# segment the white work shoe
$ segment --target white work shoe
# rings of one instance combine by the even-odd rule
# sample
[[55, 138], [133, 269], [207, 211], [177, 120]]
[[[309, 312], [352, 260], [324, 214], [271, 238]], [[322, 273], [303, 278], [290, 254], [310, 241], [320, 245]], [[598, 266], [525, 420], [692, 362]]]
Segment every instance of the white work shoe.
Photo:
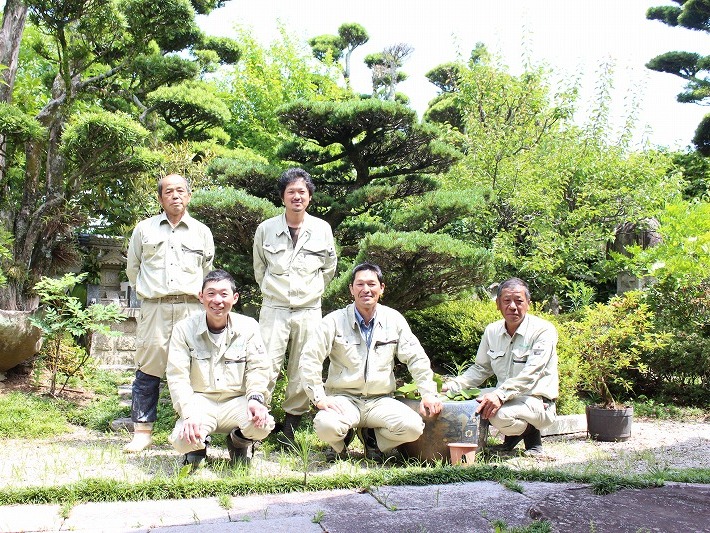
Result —
[[[153, 442], [152, 437], [152, 423], [149, 429], [135, 427], [133, 437], [130, 443], [125, 446], [123, 450], [127, 453], [136, 453], [142, 451], [151, 446]], [[138, 424], [134, 425], [138, 427]]]

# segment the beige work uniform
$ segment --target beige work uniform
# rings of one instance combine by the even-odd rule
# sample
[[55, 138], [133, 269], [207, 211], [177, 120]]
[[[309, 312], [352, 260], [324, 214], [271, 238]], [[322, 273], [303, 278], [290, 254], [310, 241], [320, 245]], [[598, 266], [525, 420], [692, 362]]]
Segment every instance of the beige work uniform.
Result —
[[328, 223], [306, 213], [296, 244], [292, 241], [284, 213], [261, 223], [256, 231], [253, 248], [255, 278], [261, 289], [263, 300], [259, 318], [261, 332], [273, 367], [269, 387], [269, 397], [273, 391], [288, 348], [287, 385], [282, 406], [286, 413], [301, 415], [309, 410], [309, 402], [300, 382], [298, 369], [301, 353], [308, 338], [313, 334], [321, 319], [321, 297], [327, 284], [334, 276], [337, 264], [337, 259], [332, 231]]
[[181, 454], [204, 448], [204, 443], [194, 444], [178, 437], [185, 419], [199, 419], [203, 434], [228, 433], [238, 427], [246, 438], [259, 441], [269, 435], [274, 426], [274, 421], [270, 414], [264, 427], [258, 428], [250, 421], [247, 405], [249, 396], [253, 394], [265, 394], [269, 378], [270, 366], [259, 330], [258, 324], [254, 319], [235, 313], [230, 313], [226, 330], [219, 338], [220, 343], [216, 344], [207, 327], [206, 315], [204, 311], [176, 323], [170, 344], [166, 374], [168, 385], [174, 407], [180, 417], [170, 438], [170, 442]]
[[541, 430], [554, 422], [556, 411], [554, 402], [558, 396], [558, 360], [556, 349], [558, 337], [556, 329], [550, 322], [528, 313], [523, 320], [512, 337], [507, 332], [504, 320], [499, 320], [487, 326], [482, 337], [474, 364], [462, 375], [446, 383], [452, 391], [479, 386], [494, 374], [497, 379], [496, 387], [482, 392], [494, 392], [504, 404], [489, 421], [504, 435], [521, 435], [529, 423]]
[[[392, 397], [396, 387], [393, 370], [395, 358], [406, 365], [422, 396], [437, 394], [429, 359], [402, 315], [394, 309], [378, 304], [369, 349], [355, 315], [355, 305], [351, 304], [344, 308], [333, 312], [324, 317], [316, 335], [309, 340], [302, 355], [300, 367], [303, 385], [308, 396], [315, 405], [328, 395], [339, 402], [344, 411], [343, 415], [331, 410], [319, 410], [314, 421], [314, 428], [319, 437], [339, 452], [343, 449], [343, 439], [350, 427], [374, 427], [379, 450], [386, 451], [404, 443], [416, 440], [423, 433], [424, 423], [418, 413]], [[326, 383], [322, 381], [323, 363], [327, 357], [330, 361]]]
[[202, 306], [197, 298], [201, 289], [203, 278], [212, 268], [214, 256], [214, 244], [212, 234], [208, 227], [185, 213], [174, 229], [164, 213], [161, 214], [139, 222], [132, 234], [127, 251], [127, 276], [137, 295], [142, 300], [140, 317], [137, 325], [135, 363], [139, 370], [152, 376], [163, 377], [167, 360], [167, 350], [173, 326], [182, 319], [201, 310]]

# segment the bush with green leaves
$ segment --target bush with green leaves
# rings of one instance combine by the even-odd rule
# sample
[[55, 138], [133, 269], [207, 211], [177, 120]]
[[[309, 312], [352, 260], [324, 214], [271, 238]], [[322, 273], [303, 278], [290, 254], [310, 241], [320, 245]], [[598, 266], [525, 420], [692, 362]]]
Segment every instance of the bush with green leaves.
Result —
[[658, 349], [668, 343], [668, 335], [656, 333], [653, 329], [653, 314], [648, 304], [642, 301], [642, 292], [634, 291], [613, 298], [606, 304], [598, 303], [585, 309], [580, 320], [567, 323], [565, 330], [570, 347], [578, 353], [578, 367], [581, 390], [591, 394], [603, 407], [616, 408], [615, 393], [620, 392], [629, 392], [633, 384], [628, 371], [633, 370], [643, 373], [647, 370], [640, 356], [645, 351]]
[[77, 343], [75, 339], [91, 332], [97, 332], [107, 335], [119, 335], [110, 329], [110, 324], [126, 319], [120, 308], [114, 304], [105, 305], [97, 304], [84, 308], [78, 298], [70, 295], [75, 286], [84, 280], [86, 274], [75, 274], [69, 273], [58, 279], [43, 277], [34, 287], [40, 299], [40, 310], [29, 320], [42, 331], [44, 342], [38, 362], [47, 368], [51, 376], [49, 394], [56, 395], [57, 379], [61, 374], [65, 379], [59, 391], [61, 393], [71, 377], [76, 374], [86, 365], [90, 358], [85, 348]]
[[662, 282], [652, 286], [647, 292], [646, 301], [655, 315], [654, 324], [657, 330], [666, 333], [670, 336], [669, 342], [659, 349], [643, 352], [641, 358], [649, 371], [637, 385], [644, 392], [655, 396], [659, 394], [678, 403], [697, 406], [710, 405], [710, 398], [707, 393], [710, 386], [710, 278], [680, 287], [667, 282]]

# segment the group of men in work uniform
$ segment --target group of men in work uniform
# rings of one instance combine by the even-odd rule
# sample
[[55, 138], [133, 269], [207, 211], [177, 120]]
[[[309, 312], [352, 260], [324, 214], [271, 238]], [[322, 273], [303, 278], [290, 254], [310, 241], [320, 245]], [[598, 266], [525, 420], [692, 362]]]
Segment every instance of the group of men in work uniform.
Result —
[[[318, 410], [313, 426], [319, 437], [330, 445], [326, 455], [331, 460], [343, 458], [355, 431], [361, 437], [367, 458], [382, 460], [386, 452], [423, 434], [422, 416], [436, 416], [442, 408], [427, 355], [400, 313], [377, 302], [386, 287], [380, 267], [365, 262], [352, 270], [349, 283], [353, 303], [322, 318], [320, 297], [336, 273], [337, 259], [331, 225], [305, 212], [314, 194], [314, 185], [307, 171], [291, 167], [279, 177], [278, 185], [285, 212], [259, 224], [253, 242], [254, 271], [263, 299], [258, 321], [231, 311], [239, 296], [232, 275], [222, 270], [213, 270], [214, 242], [209, 228], [187, 214], [191, 193], [187, 179], [175, 174], [165, 176], [157, 184], [162, 213], [140, 222], [133, 231], [127, 252], [127, 276], [142, 304], [137, 330], [136, 371], [132, 392], [133, 437], [124, 450], [136, 453], [151, 446], [161, 381], [165, 375], [178, 420], [169, 440], [193, 468], [205, 458], [211, 433], [227, 433], [227, 446], [232, 463], [248, 463], [253, 443], [276, 431], [279, 444], [290, 445], [302, 418], [313, 404]], [[505, 288], [515, 295], [497, 295], [504, 325], [485, 334], [474, 365], [465, 374], [444, 385], [448, 388], [475, 386], [496, 374], [499, 384], [481, 398], [480, 412], [507, 437], [503, 447], [512, 449], [523, 438], [528, 451], [540, 449], [539, 429], [552, 423], [557, 387], [556, 332], [550, 323], [526, 314], [530, 291], [520, 279]], [[422, 396], [419, 414], [392, 398], [395, 388], [393, 369], [396, 359], [407, 365]], [[287, 359], [283, 423], [276, 424], [268, 409], [283, 362]], [[328, 378], [322, 381], [324, 359], [330, 359]]]

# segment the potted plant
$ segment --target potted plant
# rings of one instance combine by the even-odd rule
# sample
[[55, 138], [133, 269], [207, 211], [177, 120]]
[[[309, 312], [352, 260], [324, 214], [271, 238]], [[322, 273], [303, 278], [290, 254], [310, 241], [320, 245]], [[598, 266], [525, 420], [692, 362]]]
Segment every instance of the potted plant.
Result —
[[668, 336], [654, 333], [651, 328], [652, 311], [642, 300], [642, 292], [634, 291], [613, 298], [606, 304], [600, 303], [584, 308], [581, 320], [567, 324], [570, 345], [576, 348], [579, 358], [580, 388], [590, 394], [598, 403], [586, 407], [588, 432], [592, 439], [603, 441], [624, 441], [630, 437], [633, 418], [633, 407], [618, 403], [612, 395], [612, 389], [630, 390], [632, 385], [628, 371], [633, 370], [644, 372], [645, 368], [640, 359], [643, 350], [652, 350], [665, 345]]
[[[481, 436], [478, 431], [479, 423], [479, 417], [476, 413], [478, 406], [476, 398], [480, 393], [480, 389], [466, 389], [455, 393], [451, 391], [440, 393], [443, 381], [440, 375], [435, 374], [434, 379], [441, 397], [443, 407], [442, 412], [435, 416], [424, 417], [425, 427], [422, 436], [416, 441], [401, 445], [400, 450], [409, 457], [415, 457], [423, 461], [449, 460], [450, 456], [449, 443], [469, 443], [477, 445]], [[418, 411], [421, 399], [418, 393], [416, 383], [407, 383], [397, 389], [394, 396], [414, 410]]]

